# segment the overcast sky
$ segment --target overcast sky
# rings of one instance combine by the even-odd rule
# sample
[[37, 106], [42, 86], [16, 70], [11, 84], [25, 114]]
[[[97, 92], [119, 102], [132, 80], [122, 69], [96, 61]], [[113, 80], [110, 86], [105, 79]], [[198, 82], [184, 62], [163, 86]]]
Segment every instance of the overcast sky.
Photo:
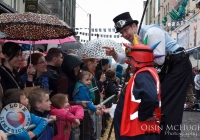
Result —
[[91, 13], [92, 28], [104, 28], [102, 27], [108, 28], [112, 28], [114, 27], [113, 18], [119, 14], [123, 13], [124, 12], [130, 12], [131, 15], [134, 20], [136, 19], [137, 20], [140, 22], [142, 16], [143, 8], [143, 0], [76, 0], [76, 1], [78, 5], [76, 5], [76, 27], [79, 28], [88, 28], [89, 26], [89, 17], [87, 13]]

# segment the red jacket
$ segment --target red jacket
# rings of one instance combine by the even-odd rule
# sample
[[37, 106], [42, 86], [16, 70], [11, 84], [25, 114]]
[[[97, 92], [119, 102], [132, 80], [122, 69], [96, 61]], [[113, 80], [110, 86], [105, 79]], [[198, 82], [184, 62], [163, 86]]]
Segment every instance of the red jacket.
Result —
[[75, 106], [71, 106], [70, 105], [69, 110], [63, 109], [65, 108], [60, 109], [54, 108], [56, 107], [51, 106], [50, 115], [55, 115], [57, 117], [58, 121], [56, 121], [56, 123], [58, 130], [58, 134], [52, 139], [57, 140], [69, 140], [70, 134], [69, 130], [66, 134], [64, 133], [65, 125], [68, 124], [68, 128], [71, 128], [71, 123], [75, 121], [77, 119], [78, 119], [82, 120], [84, 116], [84, 111], [82, 106], [76, 105]]
[[159, 122], [155, 121], [139, 121], [138, 116], [138, 110], [141, 100], [136, 100], [134, 96], [134, 93], [132, 93], [134, 86], [134, 80], [136, 76], [139, 72], [147, 71], [150, 72], [154, 79], [155, 79], [157, 90], [158, 99], [160, 103], [159, 102], [159, 107], [156, 107], [154, 111], [154, 115], [155, 114], [157, 118], [161, 119], [161, 107], [160, 88], [160, 84], [158, 75], [155, 69], [153, 68], [143, 68], [139, 70], [138, 70], [131, 79], [130, 79], [126, 89], [126, 92], [124, 102], [124, 108], [123, 108], [121, 124], [120, 133], [121, 136], [136, 136], [144, 134], [152, 133], [156, 133], [159, 134], [160, 132], [159, 126]]

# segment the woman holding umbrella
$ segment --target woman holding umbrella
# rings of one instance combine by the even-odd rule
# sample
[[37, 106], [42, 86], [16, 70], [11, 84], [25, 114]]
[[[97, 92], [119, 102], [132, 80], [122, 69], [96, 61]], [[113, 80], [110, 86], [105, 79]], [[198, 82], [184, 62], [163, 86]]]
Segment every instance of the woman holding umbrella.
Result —
[[[47, 72], [47, 67], [46, 69], [47, 63], [45, 59], [43, 54], [41, 53], [34, 53], [30, 55], [28, 59], [27, 65], [28, 67], [31, 63], [32, 64], [34, 68], [36, 71], [36, 72], [33, 78], [33, 82], [35, 86], [40, 86], [40, 88], [44, 88], [49, 90], [49, 83], [47, 74], [44, 73]], [[20, 76], [23, 82], [25, 83], [28, 75], [26, 71], [22, 76]]]
[[3, 54], [5, 57], [0, 68], [1, 80], [1, 84], [4, 92], [5, 91], [8, 89], [15, 88], [24, 89], [24, 85], [25, 83], [27, 87], [31, 87], [32, 86], [33, 76], [32, 76], [35, 72], [35, 70], [32, 65], [29, 65], [28, 69], [27, 70], [28, 75], [26, 81], [26, 83], [23, 82], [19, 75], [19, 74], [16, 69], [17, 68], [19, 67], [20, 63], [22, 60], [22, 49], [18, 44], [10, 42], [6, 42], [8, 43], [3, 44], [2, 49]]

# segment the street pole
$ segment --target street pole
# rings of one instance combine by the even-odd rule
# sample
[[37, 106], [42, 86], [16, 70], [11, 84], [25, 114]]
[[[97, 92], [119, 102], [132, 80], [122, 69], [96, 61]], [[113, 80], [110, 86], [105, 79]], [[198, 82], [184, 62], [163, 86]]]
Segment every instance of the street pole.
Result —
[[91, 39], [91, 14], [89, 14], [89, 42]]
[[149, 0], [147, 0], [145, 6], [144, 10], [143, 11], [142, 17], [139, 25], [138, 32], [137, 34], [139, 35], [142, 24], [146, 10], [149, 2]]
[[65, 0], [63, 0], [61, 1], [62, 7], [62, 20], [65, 21]]
[[199, 57], [198, 59], [199, 55], [199, 52], [197, 47], [197, 69], [199, 70], [198, 64], [199, 62]]

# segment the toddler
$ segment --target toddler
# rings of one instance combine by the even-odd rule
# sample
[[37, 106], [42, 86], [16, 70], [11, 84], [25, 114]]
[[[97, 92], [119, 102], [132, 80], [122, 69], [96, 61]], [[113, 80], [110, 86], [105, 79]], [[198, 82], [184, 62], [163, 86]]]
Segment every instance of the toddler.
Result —
[[[90, 113], [96, 113], [98, 116], [100, 113], [100, 111], [101, 105], [99, 105], [95, 106], [92, 101], [92, 95], [89, 89], [90, 85], [91, 85], [92, 75], [90, 72], [86, 71], [83, 71], [79, 73], [78, 80], [79, 80], [76, 84], [73, 95], [75, 101], [90, 101], [90, 102], [86, 104], [88, 109], [89, 109], [89, 113], [88, 110], [84, 111], [84, 119], [82, 123], [81, 121], [80, 130], [81, 128], [80, 135], [80, 139], [82, 140], [82, 139], [86, 140], [91, 139], [95, 139], [94, 136], [94, 123], [90, 115]], [[85, 129], [86, 128], [88, 129]]]
[[57, 134], [54, 138], [54, 140], [69, 140], [70, 136], [71, 125], [72, 123], [72, 128], [74, 128], [80, 125], [80, 120], [82, 120], [84, 116], [83, 110], [82, 106], [77, 105], [71, 106], [70, 106], [68, 102], [68, 98], [67, 95], [63, 94], [55, 94], [51, 99], [52, 106], [51, 107], [50, 114], [52, 115], [56, 115], [57, 119], [56, 123], [58, 130], [58, 136]]

